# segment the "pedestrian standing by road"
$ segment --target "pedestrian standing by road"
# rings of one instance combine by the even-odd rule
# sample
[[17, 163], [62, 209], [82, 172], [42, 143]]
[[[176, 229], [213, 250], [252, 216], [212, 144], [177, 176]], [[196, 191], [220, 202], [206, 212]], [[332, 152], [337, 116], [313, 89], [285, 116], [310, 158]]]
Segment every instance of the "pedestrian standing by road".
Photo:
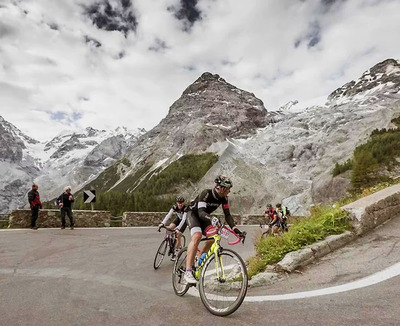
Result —
[[37, 230], [38, 228], [36, 224], [36, 222], [38, 218], [39, 211], [42, 207], [42, 203], [41, 203], [39, 194], [38, 190], [38, 186], [37, 184], [33, 184], [31, 189], [28, 193], [28, 200], [30, 205], [31, 211], [31, 226], [30, 224], [31, 229]]
[[69, 186], [65, 187], [65, 191], [57, 198], [57, 203], [61, 210], [61, 229], [65, 229], [66, 224], [65, 215], [66, 214], [67, 214], [70, 222], [70, 226], [71, 230], [74, 229], [74, 225], [72, 209], [72, 204], [74, 201], [74, 197], [71, 193], [71, 188], [72, 187]]

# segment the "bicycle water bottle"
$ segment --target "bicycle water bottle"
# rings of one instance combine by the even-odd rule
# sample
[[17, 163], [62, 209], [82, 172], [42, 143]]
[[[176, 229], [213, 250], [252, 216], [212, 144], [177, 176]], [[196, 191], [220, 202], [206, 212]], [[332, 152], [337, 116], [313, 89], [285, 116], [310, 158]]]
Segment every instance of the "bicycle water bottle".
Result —
[[199, 267], [206, 256], [206, 253], [203, 253], [200, 257], [198, 261], [198, 265]]

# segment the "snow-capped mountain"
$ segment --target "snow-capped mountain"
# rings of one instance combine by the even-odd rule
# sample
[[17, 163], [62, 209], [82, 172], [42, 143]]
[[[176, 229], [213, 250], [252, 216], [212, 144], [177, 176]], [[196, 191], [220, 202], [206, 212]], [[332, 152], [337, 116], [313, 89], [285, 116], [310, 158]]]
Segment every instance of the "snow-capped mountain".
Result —
[[[186, 89], [181, 96], [170, 108], [168, 115], [154, 128], [148, 132], [141, 131], [135, 137], [120, 130], [109, 133], [89, 128], [79, 134], [63, 133], [44, 145], [24, 135], [1, 118], [0, 123], [0, 137], [2, 144], [0, 151], [0, 168], [3, 176], [0, 202], [3, 208], [11, 209], [25, 202], [25, 196], [32, 179], [39, 183], [41, 195], [49, 199], [57, 195], [67, 183], [76, 189], [93, 180], [100, 180], [97, 185], [103, 184], [103, 191], [114, 189], [132, 191], [139, 184], [184, 155], [196, 153], [211, 152], [218, 154], [218, 160], [198, 183], [182, 190], [185, 197], [192, 198], [200, 189], [212, 186], [215, 176], [222, 173], [230, 176], [234, 183], [231, 194], [232, 209], [234, 213], [261, 213], [266, 203], [284, 202], [295, 214], [306, 214], [312, 204], [340, 198], [345, 192], [350, 180], [340, 176], [332, 178], [331, 172], [336, 162], [343, 162], [352, 156], [355, 147], [367, 140], [373, 129], [393, 127], [391, 120], [400, 116], [400, 61], [389, 59], [374, 66], [357, 79], [340, 87], [329, 95], [325, 105], [313, 105], [299, 112], [291, 108], [302, 104], [289, 103], [275, 112], [268, 112], [261, 101], [253, 94], [231, 85], [218, 75], [205, 73]], [[112, 175], [100, 172], [112, 165]]]
[[[372, 130], [390, 127], [392, 118], [400, 116], [400, 62], [390, 59], [378, 64], [363, 74], [360, 78], [341, 87], [329, 96], [325, 105], [316, 105], [299, 112], [283, 111], [267, 112], [261, 101], [252, 94], [239, 89], [225, 82], [220, 76], [205, 73], [184, 91], [181, 97], [172, 105], [166, 118], [156, 127], [141, 137], [127, 156], [130, 162], [129, 167], [117, 162], [114, 170], [120, 171], [119, 179], [111, 188], [127, 181], [133, 174], [138, 182], [137, 174], [144, 165], [152, 164], [152, 168], [146, 171], [146, 177], [160, 167], [164, 167], [185, 154], [211, 151], [219, 154], [219, 160], [206, 174], [199, 183], [185, 190], [185, 196], [192, 197], [199, 189], [212, 186], [212, 181], [217, 174], [223, 173], [232, 177], [235, 185], [231, 191], [232, 210], [237, 213], [259, 213], [267, 203], [283, 202], [296, 214], [306, 214], [312, 204], [339, 198], [344, 195], [349, 181], [343, 177], [332, 178], [331, 172], [336, 162], [343, 162], [351, 156], [356, 146], [367, 140]], [[132, 185], [126, 189], [131, 192], [136, 186]]]
[[0, 173], [1, 177], [0, 190], [0, 214], [8, 211], [10, 206], [14, 208], [20, 206], [20, 200], [26, 193], [26, 185], [30, 183], [33, 179], [39, 175], [40, 171], [40, 160], [36, 156], [32, 155], [32, 150], [39, 145], [39, 142], [26, 135], [13, 125], [5, 120], [0, 115]]
[[64, 131], [48, 142], [40, 142], [23, 134], [18, 128], [0, 117], [0, 138], [1, 142], [0, 157], [0, 170], [2, 177], [2, 186], [0, 198], [0, 212], [3, 213], [12, 209], [26, 205], [26, 194], [32, 182], [39, 183], [42, 200], [50, 200], [59, 194], [66, 185], [71, 185], [74, 189], [78, 189], [97, 175], [108, 166], [125, 155], [128, 149], [145, 131], [143, 129], [132, 132], [121, 126], [113, 131], [97, 130], [89, 127], [80, 133]]

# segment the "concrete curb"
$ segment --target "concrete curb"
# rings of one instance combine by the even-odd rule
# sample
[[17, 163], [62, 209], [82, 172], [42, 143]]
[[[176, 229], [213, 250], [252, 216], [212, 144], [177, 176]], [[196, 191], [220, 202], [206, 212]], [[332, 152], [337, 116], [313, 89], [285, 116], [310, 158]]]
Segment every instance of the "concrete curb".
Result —
[[[349, 213], [354, 232], [348, 231], [342, 234], [329, 236], [325, 239], [297, 251], [291, 252], [285, 255], [283, 259], [275, 265], [275, 271], [280, 272], [293, 272], [299, 267], [307, 265], [316, 260], [342, 247], [358, 238], [360, 236], [393, 218], [399, 216], [400, 200], [400, 183], [371, 194], [341, 208]], [[272, 276], [269, 269], [266, 272], [257, 274], [249, 281], [250, 286], [261, 286], [259, 279], [264, 279], [264, 284], [273, 282], [278, 277], [282, 274], [276, 273]], [[252, 282], [255, 277], [256, 281]]]
[[291, 252], [285, 255], [285, 257], [276, 265], [279, 270], [288, 272], [292, 272], [299, 267], [307, 265], [315, 260], [324, 256], [331, 252], [344, 246], [357, 238], [357, 235], [349, 231], [338, 235], [332, 235], [327, 237], [326, 239], [306, 247], [297, 251]]
[[322, 257], [344, 246], [358, 238], [358, 236], [350, 231], [345, 231], [347, 232], [337, 235], [331, 235], [323, 240], [296, 251], [286, 254], [282, 260], [275, 265], [275, 268], [278, 272], [267, 271], [254, 275], [249, 282], [249, 287], [255, 287], [262, 286], [274, 283], [281, 278], [281, 272], [286, 272], [291, 273], [300, 267], [305, 266]]

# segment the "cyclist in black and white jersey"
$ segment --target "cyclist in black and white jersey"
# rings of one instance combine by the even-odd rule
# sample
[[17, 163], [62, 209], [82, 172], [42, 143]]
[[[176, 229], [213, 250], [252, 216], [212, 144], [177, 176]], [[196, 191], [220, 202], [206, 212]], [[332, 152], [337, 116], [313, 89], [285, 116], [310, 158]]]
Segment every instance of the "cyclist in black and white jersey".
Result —
[[187, 206], [183, 204], [185, 200], [182, 196], [176, 197], [176, 204], [172, 207], [164, 218], [162, 222], [159, 224], [158, 228], [159, 232], [161, 228], [166, 225], [167, 222], [172, 216], [175, 212], [176, 217], [171, 223], [168, 228], [172, 230], [177, 230], [177, 239], [175, 247], [175, 251], [170, 260], [174, 260], [177, 252], [181, 249], [181, 240], [182, 234], [185, 230], [187, 226], [186, 219], [186, 214]]
[[[209, 215], [213, 212], [221, 205], [225, 216], [226, 221], [236, 234], [243, 234], [235, 226], [234, 220], [229, 209], [228, 195], [232, 186], [231, 180], [224, 176], [218, 176], [215, 180], [216, 186], [212, 189], [207, 189], [202, 191], [191, 204], [188, 209], [187, 216], [187, 220], [192, 238], [188, 248], [186, 267], [186, 271], [183, 279], [188, 283], [193, 284], [197, 282], [192, 273], [192, 268], [198, 246], [206, 228], [211, 225], [215, 227], [220, 224], [219, 218]], [[209, 240], [202, 249], [201, 253], [207, 252], [213, 243], [213, 240]]]

